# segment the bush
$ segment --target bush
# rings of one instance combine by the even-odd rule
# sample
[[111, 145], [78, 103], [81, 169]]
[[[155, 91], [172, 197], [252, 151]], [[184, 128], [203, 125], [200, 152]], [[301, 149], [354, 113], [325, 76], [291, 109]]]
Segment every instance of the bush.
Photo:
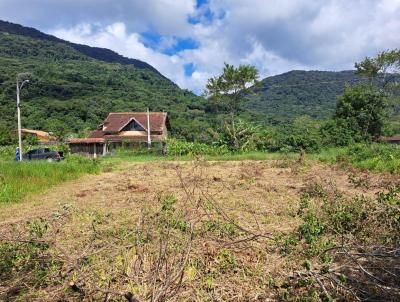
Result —
[[0, 146], [0, 159], [10, 159], [15, 158], [16, 147], [14, 146]]
[[17, 136], [8, 128], [3, 125], [0, 124], [0, 146], [4, 146], [13, 144], [17, 142]]
[[187, 155], [191, 156], [202, 155], [223, 155], [231, 153], [226, 145], [214, 146], [196, 142], [189, 142], [173, 139], [168, 140], [168, 155], [175, 156], [183, 156]]
[[347, 146], [354, 143], [362, 141], [362, 138], [358, 133], [352, 129], [346, 120], [340, 119], [333, 120], [329, 120], [323, 124], [320, 130], [322, 142], [325, 145], [341, 147], [342, 146]]
[[356, 167], [363, 168], [380, 172], [389, 172], [395, 174], [400, 174], [400, 146], [395, 145], [383, 144], [373, 143], [375, 144], [359, 144], [350, 146], [347, 151], [345, 155], [338, 159], [340, 160], [349, 162]]

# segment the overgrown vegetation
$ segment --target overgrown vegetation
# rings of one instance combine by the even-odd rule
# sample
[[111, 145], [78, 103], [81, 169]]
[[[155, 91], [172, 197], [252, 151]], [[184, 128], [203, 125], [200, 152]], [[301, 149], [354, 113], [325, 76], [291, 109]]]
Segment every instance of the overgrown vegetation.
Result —
[[347, 147], [325, 149], [316, 154], [312, 154], [308, 157], [315, 159], [331, 163], [336, 163], [347, 168], [352, 166], [363, 170], [369, 170], [379, 172], [386, 172], [399, 175], [400, 171], [400, 146], [396, 145], [382, 144], [357, 144]]
[[302, 261], [304, 269], [293, 273], [291, 277], [287, 279], [287, 289], [281, 293], [284, 300], [291, 301], [313, 299], [317, 301], [331, 301], [335, 300], [358, 301], [397, 301], [400, 297], [400, 292], [398, 286], [400, 275], [398, 268], [400, 257], [398, 251], [400, 244], [400, 223], [399, 219], [400, 207], [400, 186], [390, 186], [386, 191], [377, 193], [374, 198], [361, 195], [350, 198], [342, 195], [335, 187], [327, 188], [315, 184], [302, 194], [298, 215], [303, 219], [301, 225], [292, 233], [281, 236], [278, 241], [282, 252], [288, 257], [296, 257]]

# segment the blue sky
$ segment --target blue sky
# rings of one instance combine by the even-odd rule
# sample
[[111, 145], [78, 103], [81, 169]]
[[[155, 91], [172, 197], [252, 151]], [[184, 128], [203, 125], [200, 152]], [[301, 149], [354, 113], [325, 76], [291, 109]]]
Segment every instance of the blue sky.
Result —
[[43, 0], [0, 0], [0, 19], [34, 27], [40, 30], [74, 42], [113, 49], [122, 55], [146, 61], [180, 86], [198, 93], [202, 92], [208, 78], [220, 73], [224, 62], [235, 64], [253, 64], [258, 68], [262, 77], [286, 72], [294, 69], [317, 70], [340, 70], [353, 68], [355, 62], [383, 50], [400, 47], [400, 0], [232, 0], [71, 0], [65, 1]]

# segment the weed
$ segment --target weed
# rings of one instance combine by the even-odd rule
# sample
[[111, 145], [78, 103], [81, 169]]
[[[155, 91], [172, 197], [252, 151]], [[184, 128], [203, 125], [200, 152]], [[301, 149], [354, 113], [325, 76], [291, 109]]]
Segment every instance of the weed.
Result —
[[324, 187], [321, 183], [313, 182], [310, 183], [306, 185], [308, 186], [305, 189], [305, 193], [306, 193], [310, 196], [308, 197], [326, 198], [328, 194]]
[[177, 198], [172, 194], [168, 194], [164, 196], [165, 195], [160, 194], [158, 198], [159, 198], [159, 202], [161, 203], [161, 211], [166, 212], [174, 212], [175, 210], [174, 205], [177, 201]]
[[359, 176], [353, 173], [348, 175], [348, 179], [349, 183], [353, 184], [355, 188], [364, 188], [368, 189], [370, 186], [371, 185], [369, 180], [368, 177], [364, 176]]
[[309, 209], [310, 203], [310, 197], [309, 193], [303, 193], [300, 199], [299, 208], [297, 212], [297, 215], [302, 216], [305, 212], [305, 211]]
[[189, 226], [187, 222], [182, 220], [175, 219], [171, 219], [171, 221], [170, 223], [172, 228], [173, 228], [182, 232], [186, 232], [189, 228]]
[[390, 187], [387, 193], [383, 192], [378, 192], [377, 194], [377, 198], [380, 203], [388, 203], [394, 205], [400, 205], [400, 186], [394, 186]]
[[220, 237], [229, 236], [233, 236], [237, 235], [237, 228], [233, 222], [225, 222], [218, 220], [203, 220], [201, 229], [205, 232], [210, 232], [215, 234]]
[[297, 236], [294, 234], [283, 234], [276, 236], [275, 239], [276, 244], [279, 246], [280, 252], [283, 255], [287, 255], [291, 253], [297, 245], [299, 243], [298, 236]]
[[49, 281], [50, 276], [57, 273], [60, 269], [60, 262], [52, 258], [51, 254], [49, 250], [50, 245], [42, 240], [49, 228], [49, 223], [45, 220], [41, 218], [26, 222], [26, 231], [28, 236], [27, 240], [22, 238], [18, 240], [8, 242], [0, 241], [0, 283], [7, 285], [10, 280], [19, 280], [18, 284], [13, 291], [6, 292], [4, 296], [0, 295], [0, 299], [8, 300], [12, 300], [14, 296], [22, 294], [26, 290], [32, 287], [36, 287], [45, 286]]
[[38, 239], [43, 238], [44, 235], [47, 231], [49, 227], [49, 225], [47, 221], [42, 218], [38, 218], [40, 219], [37, 219], [30, 221], [27, 222], [27, 227], [30, 237], [33, 238]]
[[313, 210], [309, 210], [303, 217], [303, 223], [300, 225], [299, 230], [299, 234], [305, 239], [306, 243], [310, 244], [318, 240], [318, 237], [322, 235], [324, 233], [325, 227], [324, 225], [317, 216], [315, 212]]
[[230, 250], [226, 249], [222, 249], [218, 252], [217, 259], [219, 264], [219, 268], [223, 271], [235, 269], [238, 266], [237, 261], [235, 257]]

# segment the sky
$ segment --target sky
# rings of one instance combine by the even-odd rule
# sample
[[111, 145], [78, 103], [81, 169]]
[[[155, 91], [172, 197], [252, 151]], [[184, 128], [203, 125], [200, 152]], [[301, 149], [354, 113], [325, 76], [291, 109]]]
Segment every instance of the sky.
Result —
[[36, 28], [44, 32], [73, 42], [112, 49], [122, 55], [147, 62], [180, 86], [199, 94], [203, 91], [208, 78], [221, 74], [224, 62], [235, 65], [252, 64], [258, 68], [261, 78], [293, 70], [346, 70], [354, 68], [354, 63], [381, 51], [400, 47], [400, 0], [130, 0], [0, 0], [0, 19]]

